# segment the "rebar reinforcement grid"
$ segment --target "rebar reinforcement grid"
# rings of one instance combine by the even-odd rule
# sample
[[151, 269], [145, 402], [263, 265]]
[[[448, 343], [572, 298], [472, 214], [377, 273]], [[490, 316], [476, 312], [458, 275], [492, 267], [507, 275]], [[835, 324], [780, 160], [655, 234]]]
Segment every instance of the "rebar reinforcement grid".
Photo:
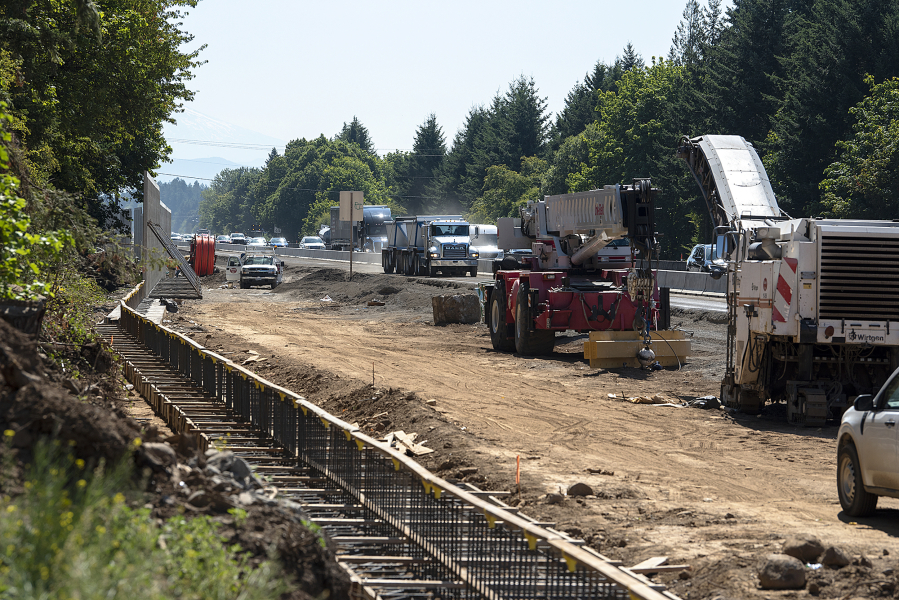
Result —
[[[434, 475], [407, 456], [392, 449], [290, 391], [266, 381], [225, 358], [148, 319], [122, 303], [118, 329], [138, 343], [242, 421], [268, 437], [281, 448], [297, 468], [310, 469], [379, 520], [380, 526], [389, 525], [394, 534], [382, 538], [389, 544], [400, 539], [420, 550], [420, 556], [407, 558], [405, 567], [415, 581], [450, 575], [445, 584], [398, 595], [377, 593], [375, 597], [421, 597], [451, 599], [524, 599], [528, 598], [678, 600], [661, 586], [613, 562], [589, 548], [579, 546], [562, 533], [536, 525], [534, 521]], [[203, 451], [210, 447], [210, 437], [138, 367], [126, 359], [125, 374], [159, 414], [177, 433], [197, 431]], [[355, 581], [356, 597], [371, 597], [373, 580]], [[417, 570], [415, 565], [440, 564], [440, 570], [425, 566]]]

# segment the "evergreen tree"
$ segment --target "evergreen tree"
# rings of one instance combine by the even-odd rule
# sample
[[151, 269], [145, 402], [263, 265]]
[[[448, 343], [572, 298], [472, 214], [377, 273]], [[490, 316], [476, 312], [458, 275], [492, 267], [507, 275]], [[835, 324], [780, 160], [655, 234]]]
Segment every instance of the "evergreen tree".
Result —
[[340, 132], [336, 135], [334, 139], [356, 144], [366, 152], [373, 154], [376, 152], [368, 130], [359, 120], [355, 115], [349, 125], [345, 122]]
[[[700, 92], [705, 96], [706, 113], [722, 132], [741, 135], [758, 147], [762, 146], [771, 128], [771, 117], [777, 109], [779, 93], [777, 83], [785, 75], [779, 57], [786, 53], [784, 25], [788, 15], [800, 10], [807, 0], [735, 0], [733, 9], [728, 13], [727, 26], [720, 30], [720, 38], [709, 51], [708, 63]], [[714, 131], [693, 131], [697, 134], [718, 132]], [[698, 86], [694, 78], [690, 86]]]
[[437, 122], [436, 115], [431, 113], [423, 124], [417, 128], [412, 152], [408, 158], [407, 180], [401, 200], [404, 205], [414, 214], [420, 214], [426, 206], [433, 204], [431, 196], [435, 187], [436, 174], [441, 166], [446, 154], [446, 143], [442, 129]]
[[455, 135], [451, 149], [438, 172], [434, 191], [445, 211], [451, 212], [450, 207], [468, 208], [480, 189], [480, 184], [477, 185], [474, 195], [467, 194], [465, 190], [471, 190], [471, 176], [468, 169], [474, 162], [482, 130], [486, 128], [489, 117], [488, 111], [482, 106], [476, 106], [471, 108], [462, 127]]
[[810, 9], [791, 13], [784, 26], [790, 54], [781, 61], [785, 66], [784, 77], [778, 81], [781, 101], [773, 118], [765, 159], [775, 190], [788, 212], [810, 216], [821, 214], [825, 209], [821, 202], [819, 183], [825, 168], [837, 159], [836, 141], [852, 136], [852, 117], [849, 110], [863, 99], [870, 89], [865, 83], [866, 74], [880, 81], [899, 72], [899, 3], [880, 0], [859, 0], [852, 2], [837, 0], [814, 0]]
[[623, 72], [627, 72], [639, 68], [645, 67], [645, 63], [641, 55], [640, 55], [629, 41], [623, 50], [623, 54], [620, 58], [616, 58], [616, 62]]
[[506, 115], [510, 137], [508, 141], [509, 147], [507, 152], [510, 156], [512, 164], [507, 166], [519, 168], [522, 159], [526, 157], [538, 156], [542, 157], [545, 153], [549, 130], [549, 116], [546, 112], [547, 104], [546, 98], [540, 98], [534, 79], [527, 79], [523, 76], [510, 84], [506, 97], [507, 108]]

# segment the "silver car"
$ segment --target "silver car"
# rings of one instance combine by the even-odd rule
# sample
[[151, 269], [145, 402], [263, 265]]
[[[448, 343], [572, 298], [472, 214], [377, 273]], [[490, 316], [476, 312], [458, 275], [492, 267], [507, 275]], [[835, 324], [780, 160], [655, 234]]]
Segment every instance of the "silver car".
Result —
[[299, 246], [300, 249], [308, 249], [323, 250], [325, 249], [325, 245], [323, 241], [320, 237], [314, 236], [306, 236], [301, 239]]

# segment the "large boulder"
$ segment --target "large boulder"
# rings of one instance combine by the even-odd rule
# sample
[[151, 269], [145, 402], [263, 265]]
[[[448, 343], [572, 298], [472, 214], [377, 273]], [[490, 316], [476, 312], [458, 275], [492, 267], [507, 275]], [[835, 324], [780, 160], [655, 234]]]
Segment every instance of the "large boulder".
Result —
[[821, 556], [825, 549], [822, 543], [816, 536], [809, 534], [798, 534], [791, 537], [785, 541], [782, 549], [782, 553], [796, 558], [805, 563], [814, 563]]
[[474, 324], [480, 321], [481, 314], [479, 301], [477, 295], [467, 294], [443, 294], [432, 297], [433, 316], [435, 325], [442, 325], [452, 323]]
[[758, 574], [762, 589], [803, 589], [806, 583], [806, 573], [803, 563], [797, 558], [784, 554], [768, 554]]
[[843, 549], [833, 546], [829, 546], [824, 552], [821, 558], [821, 563], [825, 566], [837, 569], [849, 565], [851, 561], [849, 557]]

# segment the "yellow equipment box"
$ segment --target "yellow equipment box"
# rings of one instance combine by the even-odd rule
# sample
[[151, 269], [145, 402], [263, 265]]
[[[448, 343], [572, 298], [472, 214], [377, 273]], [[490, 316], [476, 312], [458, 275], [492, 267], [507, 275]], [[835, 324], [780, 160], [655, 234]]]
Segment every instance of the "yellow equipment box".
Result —
[[[584, 341], [584, 357], [589, 360], [591, 368], [606, 368], [641, 367], [636, 355], [643, 347], [643, 338], [633, 331], [591, 331], [588, 341]], [[684, 363], [686, 358], [691, 354], [691, 339], [682, 331], [650, 331], [652, 343], [650, 347], [655, 354], [656, 360], [663, 366], [678, 366], [679, 362]]]

